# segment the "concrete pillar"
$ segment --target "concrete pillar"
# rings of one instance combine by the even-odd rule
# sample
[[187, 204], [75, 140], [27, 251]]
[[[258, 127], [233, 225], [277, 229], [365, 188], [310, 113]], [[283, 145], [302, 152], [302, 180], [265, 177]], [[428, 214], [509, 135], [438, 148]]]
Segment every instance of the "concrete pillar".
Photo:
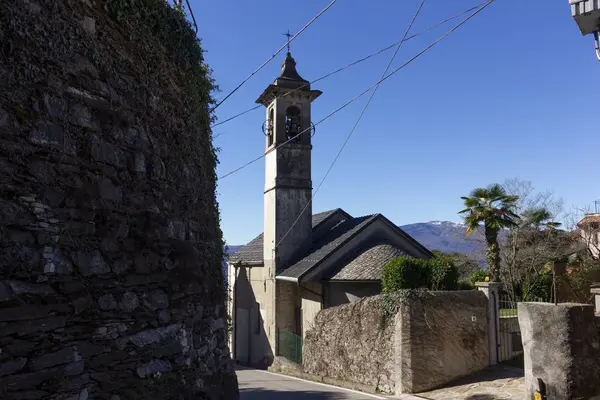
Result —
[[585, 304], [564, 303], [556, 305], [549, 303], [518, 303], [518, 315], [523, 341], [526, 394], [525, 398], [532, 399], [537, 391], [544, 400], [560, 400], [591, 399], [600, 394], [600, 363], [600, 338], [595, 319], [593, 306]]
[[590, 289], [590, 293], [594, 296], [595, 311], [596, 315], [600, 316], [600, 287], [593, 287]]
[[500, 284], [496, 282], [478, 282], [476, 285], [477, 289], [485, 294], [488, 300], [488, 321], [489, 355], [489, 364], [494, 365], [498, 364], [498, 353], [499, 323], [499, 292]]

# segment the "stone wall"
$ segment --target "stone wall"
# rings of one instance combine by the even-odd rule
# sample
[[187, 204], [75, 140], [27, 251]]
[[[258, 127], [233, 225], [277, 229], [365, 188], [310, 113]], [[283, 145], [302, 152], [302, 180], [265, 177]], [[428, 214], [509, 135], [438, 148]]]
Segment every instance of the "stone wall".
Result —
[[555, 305], [548, 303], [518, 303], [518, 316], [521, 329], [524, 352], [525, 386], [527, 398], [533, 398], [535, 392], [541, 393], [546, 400], [597, 399], [600, 394], [600, 335], [599, 329], [600, 318], [594, 316], [594, 307], [590, 305], [567, 303]]
[[450, 292], [430, 292], [420, 298], [412, 299], [403, 303], [400, 308], [399, 318], [401, 341], [400, 357], [402, 364], [399, 393], [417, 393], [439, 387], [460, 377], [469, 375], [488, 366], [489, 362], [487, 297], [480, 291], [452, 291]]
[[484, 294], [476, 291], [415, 293], [404, 291], [393, 297], [386, 295], [369, 297], [353, 303], [323, 310], [316, 317], [315, 328], [307, 333], [303, 349], [303, 367], [305, 372], [312, 375], [329, 378], [348, 386], [359, 387], [365, 390], [396, 394], [421, 392], [438, 387], [453, 380], [485, 368], [488, 364], [487, 302]]
[[226, 345], [225, 294], [221, 269], [222, 243], [215, 197], [215, 157], [210, 137], [209, 94], [212, 85], [193, 31], [164, 0], [18, 0], [0, 2], [0, 238], [0, 399], [221, 399], [237, 397], [237, 384]]
[[394, 316], [390, 317], [392, 322], [384, 315], [383, 307], [379, 296], [365, 298], [357, 302], [322, 310], [316, 316], [313, 329], [307, 331], [303, 346], [303, 369], [310, 374], [332, 378], [342, 382], [363, 384], [370, 391], [377, 391], [394, 394], [396, 379], [395, 347], [395, 331]]

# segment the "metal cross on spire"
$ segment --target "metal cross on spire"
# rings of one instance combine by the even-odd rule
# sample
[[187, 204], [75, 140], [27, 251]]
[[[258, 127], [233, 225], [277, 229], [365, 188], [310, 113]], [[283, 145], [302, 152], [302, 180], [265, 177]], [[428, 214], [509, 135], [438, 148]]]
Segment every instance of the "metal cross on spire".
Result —
[[294, 35], [290, 34], [289, 29], [288, 29], [287, 33], [282, 34], [287, 37], [287, 52], [290, 53], [290, 38]]

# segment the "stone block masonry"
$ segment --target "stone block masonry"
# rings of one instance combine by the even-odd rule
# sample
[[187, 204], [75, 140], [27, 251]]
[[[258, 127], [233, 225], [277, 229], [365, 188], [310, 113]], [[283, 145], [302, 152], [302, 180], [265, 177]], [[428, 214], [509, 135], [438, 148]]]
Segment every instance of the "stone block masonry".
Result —
[[221, 237], [215, 194], [215, 155], [210, 136], [210, 91], [212, 87], [198, 42], [181, 15], [161, 0], [21, 0], [0, 2], [0, 399], [108, 399], [237, 399], [237, 383], [227, 347]]

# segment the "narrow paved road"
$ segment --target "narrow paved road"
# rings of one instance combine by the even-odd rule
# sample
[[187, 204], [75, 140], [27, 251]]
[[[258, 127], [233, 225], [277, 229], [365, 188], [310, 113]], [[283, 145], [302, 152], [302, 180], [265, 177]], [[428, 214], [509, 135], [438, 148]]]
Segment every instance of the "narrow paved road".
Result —
[[322, 384], [316, 383], [259, 370], [247, 369], [239, 369], [237, 373], [239, 384], [241, 400], [273, 400], [277, 399], [288, 400], [361, 400], [388, 399], [385, 397], [376, 395], [366, 394]]

